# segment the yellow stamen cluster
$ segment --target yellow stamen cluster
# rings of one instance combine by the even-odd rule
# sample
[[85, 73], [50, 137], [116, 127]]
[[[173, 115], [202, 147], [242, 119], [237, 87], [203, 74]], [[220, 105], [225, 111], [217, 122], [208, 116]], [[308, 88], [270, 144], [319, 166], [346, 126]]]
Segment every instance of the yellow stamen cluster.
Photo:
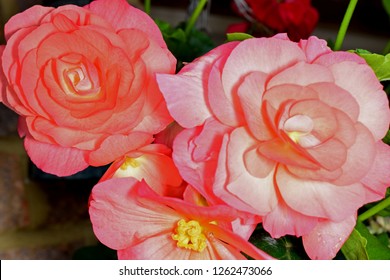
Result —
[[126, 157], [126, 159], [124, 163], [122, 164], [120, 168], [123, 170], [125, 170], [130, 167], [135, 168], [140, 166], [141, 165], [140, 162], [138, 162], [136, 158], [134, 158]]
[[175, 230], [176, 234], [172, 234], [172, 239], [177, 241], [177, 246], [181, 248], [191, 249], [195, 251], [201, 252], [207, 247], [206, 236], [202, 233], [203, 229], [198, 221], [192, 220], [187, 222], [182, 218], [177, 224], [177, 226]]

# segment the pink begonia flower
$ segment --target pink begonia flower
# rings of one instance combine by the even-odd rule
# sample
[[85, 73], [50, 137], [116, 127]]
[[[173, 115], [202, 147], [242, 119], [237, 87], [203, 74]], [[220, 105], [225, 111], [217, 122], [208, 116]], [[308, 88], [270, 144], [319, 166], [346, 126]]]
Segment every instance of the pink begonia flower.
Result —
[[256, 259], [273, 259], [269, 255], [258, 249], [241, 237], [232, 232], [231, 223], [237, 217], [236, 211], [227, 205], [223, 205], [206, 207], [198, 205], [176, 198], [159, 196], [143, 181], [139, 181], [134, 178], [115, 178], [97, 184], [92, 190], [89, 208], [90, 217], [95, 234], [100, 241], [107, 246], [117, 251], [119, 259], [246, 259], [242, 252]]
[[182, 197], [183, 192], [187, 184], [183, 181], [171, 157], [171, 149], [161, 144], [151, 144], [126, 154], [113, 162], [100, 180], [100, 182], [113, 178], [133, 177], [140, 181], [144, 180], [154, 191], [161, 195], [168, 196]]
[[312, 259], [326, 259], [333, 258], [347, 238], [355, 225], [357, 209], [367, 203], [383, 198], [390, 179], [390, 147], [381, 141], [389, 128], [390, 114], [387, 97], [371, 68], [360, 58], [354, 54], [346, 52], [333, 52], [326, 46], [326, 42], [315, 37], [295, 43], [291, 41], [283, 33], [271, 38], [258, 38], [224, 44], [186, 66], [176, 75], [158, 75], [157, 79], [173, 118], [186, 129], [176, 137], [173, 148], [173, 158], [183, 178], [201, 192], [209, 194], [236, 208], [262, 217], [263, 227], [275, 238], [288, 234], [302, 237], [306, 251]]
[[147, 14], [131, 6], [124, 0], [97, 0], [84, 7], [69, 5], [62, 6], [56, 9], [37, 5], [11, 18], [5, 25], [6, 46], [0, 46], [0, 79], [1, 101], [20, 115], [19, 134], [25, 137], [24, 143], [28, 154], [34, 163], [43, 171], [61, 176], [70, 175], [89, 166], [100, 166], [108, 164], [128, 152], [151, 143], [154, 135], [164, 129], [172, 120], [167, 110], [165, 102], [155, 80], [155, 73], [175, 73], [176, 60], [168, 50], [158, 27]]

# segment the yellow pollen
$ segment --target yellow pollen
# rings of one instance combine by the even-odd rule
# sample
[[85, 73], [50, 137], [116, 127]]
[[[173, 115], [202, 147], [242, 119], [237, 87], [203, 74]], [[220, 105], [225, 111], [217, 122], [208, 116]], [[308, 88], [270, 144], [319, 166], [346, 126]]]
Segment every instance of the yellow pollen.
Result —
[[303, 134], [304, 133], [295, 131], [293, 132], [289, 132], [287, 133], [290, 139], [294, 141], [296, 143], [298, 143], [299, 139]]
[[202, 252], [207, 246], [206, 237], [203, 232], [202, 233], [203, 229], [198, 221], [192, 220], [187, 222], [182, 218], [177, 224], [177, 226], [175, 230], [176, 234], [172, 234], [172, 239], [177, 241], [177, 246], [181, 248], [191, 249], [195, 251]]
[[138, 162], [136, 158], [134, 158], [126, 157], [126, 159], [124, 163], [122, 164], [120, 168], [123, 170], [125, 170], [130, 167], [135, 168], [139, 167], [141, 164], [142, 163]]

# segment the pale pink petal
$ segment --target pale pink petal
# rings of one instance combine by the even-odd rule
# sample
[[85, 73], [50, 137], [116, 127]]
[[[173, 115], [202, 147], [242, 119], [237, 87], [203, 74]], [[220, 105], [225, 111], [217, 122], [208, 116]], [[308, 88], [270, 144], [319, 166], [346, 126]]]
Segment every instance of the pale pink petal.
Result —
[[174, 142], [173, 149], [173, 159], [183, 179], [193, 186], [205, 197], [211, 201], [220, 201], [208, 188], [212, 186], [215, 174], [216, 166], [216, 162], [218, 158], [219, 149], [224, 134], [229, 132], [231, 128], [223, 125], [217, 121], [212, 119], [206, 121], [205, 126], [192, 129], [187, 129], [178, 134]]
[[336, 185], [347, 185], [352, 184], [355, 182], [359, 182], [362, 178], [366, 176], [371, 168], [377, 154], [376, 145], [372, 135], [369, 130], [358, 122], [355, 127], [357, 133], [354, 144], [347, 150], [346, 162], [344, 164], [341, 168], [343, 173], [342, 176], [331, 182]]
[[160, 153], [146, 153], [135, 152], [134, 154], [130, 153], [126, 155], [126, 160], [130, 160], [132, 163], [126, 163], [117, 169], [113, 176], [114, 178], [125, 177], [133, 177], [141, 181], [143, 178], [149, 186], [158, 193], [162, 195], [166, 195], [170, 193], [170, 190], [181, 186], [182, 179], [171, 157]]
[[193, 77], [181, 75], [157, 74], [157, 81], [160, 89], [166, 101], [168, 109], [173, 118], [183, 127], [190, 128], [201, 125], [205, 122], [206, 119], [212, 116], [207, 104], [204, 94], [204, 91], [200, 77]]
[[[173, 240], [171, 236], [173, 233], [173, 227], [170, 231], [166, 231], [154, 236], [152, 236], [144, 240], [139, 243], [132, 246], [124, 249], [118, 250], [118, 259], [121, 260], [189, 260], [191, 255], [195, 255], [196, 253], [200, 257], [205, 257], [202, 259], [209, 259], [207, 254], [200, 253], [189, 250], [184, 249], [176, 246], [176, 241]], [[206, 249], [204, 252], [207, 253]]]
[[[129, 49], [127, 50], [130, 57], [136, 56], [137, 52], [134, 51], [139, 49], [141, 50], [140, 54], [143, 62], [147, 65], [148, 69], [152, 72], [167, 73], [174, 73], [176, 68], [176, 59], [172, 54], [167, 48], [163, 48], [156, 42], [150, 39], [147, 34], [144, 33], [142, 29], [141, 30], [135, 29], [124, 29], [118, 33]], [[145, 49], [139, 47], [145, 44]], [[135, 46], [133, 48], [129, 46]]]
[[291, 84], [285, 84], [276, 86], [266, 90], [263, 100], [270, 104], [275, 109], [281, 110], [287, 101], [291, 101], [292, 100], [297, 101], [309, 99], [318, 100], [318, 93], [309, 87], [305, 87], [297, 85]]
[[272, 160], [270, 160], [263, 156], [259, 153], [257, 147], [254, 147], [244, 152], [243, 158], [245, 166], [245, 167], [250, 175], [260, 178], [264, 178], [268, 176], [275, 168], [276, 166], [276, 162]]
[[143, 118], [138, 121], [140, 122], [132, 129], [135, 131], [140, 131], [152, 134], [158, 133], [168, 126], [173, 120], [168, 110], [164, 99], [159, 89], [155, 80], [151, 79], [148, 83], [147, 92], [144, 93], [146, 98], [145, 102], [138, 112], [138, 114]]
[[243, 122], [243, 118], [241, 110], [237, 100], [228, 98], [231, 94], [225, 92], [222, 84], [220, 66], [221, 63], [218, 60], [212, 67], [209, 75], [208, 86], [208, 100], [210, 104], [211, 109], [214, 115], [223, 123], [227, 125], [234, 126], [240, 126]]
[[112, 24], [116, 31], [120, 31], [122, 29], [138, 29], [143, 31], [146, 33], [162, 47], [166, 46], [161, 33], [159, 29], [155, 23], [152, 18], [142, 11], [132, 6], [125, 0], [119, 0], [115, 1], [107, 0], [96, 0], [90, 4], [83, 7], [88, 9], [92, 12], [102, 17]]
[[305, 215], [331, 219], [334, 221], [340, 221], [349, 216], [365, 203], [365, 193], [364, 186], [358, 182], [350, 185], [342, 186], [337, 186], [327, 182], [310, 180], [298, 178], [290, 174], [284, 167], [280, 166], [278, 169], [276, 176], [276, 181], [283, 199], [289, 207]]
[[117, 250], [124, 249], [137, 244], [157, 234], [172, 231], [177, 221], [180, 220], [180, 216], [171, 208], [162, 204], [153, 202], [152, 200], [144, 200], [141, 204], [137, 199], [138, 195], [137, 188], [146, 183], [140, 182], [133, 178], [115, 178], [97, 184], [92, 191], [89, 206], [89, 212], [94, 232], [98, 239], [104, 244], [109, 247]]
[[[208, 80], [210, 69], [214, 62], [222, 55], [228, 55], [239, 42], [232, 42], [220, 46], [183, 67], [181, 71], [176, 75], [169, 75], [157, 74], [157, 81], [167, 103], [168, 109], [175, 120], [182, 126], [186, 128], [190, 128], [201, 125], [206, 119], [212, 115], [208, 106], [207, 96], [208, 92], [207, 84], [204, 82]], [[172, 84], [176, 84], [173, 88]]]
[[231, 245], [224, 242], [210, 235], [209, 239], [208, 240], [208, 245], [207, 249], [210, 255], [210, 259], [221, 260], [247, 260], [247, 259], [244, 255], [243, 256], [238, 248], [232, 245], [237, 245], [234, 243]]
[[267, 85], [268, 88], [270, 88], [277, 85], [290, 84], [305, 86], [316, 83], [323, 82], [334, 82], [333, 76], [330, 70], [324, 66], [315, 64], [309, 64], [305, 62], [299, 62], [292, 66], [277, 74], [271, 79]]
[[337, 109], [344, 112], [346, 114], [355, 122], [358, 118], [360, 109], [359, 105], [354, 97], [350, 93], [338, 86], [333, 83], [316, 83], [308, 86], [319, 94], [317, 98], [329, 106]]
[[265, 230], [274, 238], [279, 238], [287, 234], [297, 236], [301, 236], [307, 234], [316, 226], [318, 222], [318, 218], [305, 215], [296, 211], [291, 208], [281, 199], [279, 199], [278, 204], [268, 214], [263, 217], [263, 221], [262, 223]]
[[88, 163], [86, 161], [86, 152], [73, 148], [62, 147], [36, 141], [30, 137], [26, 137], [24, 141], [24, 145], [28, 155], [37, 167], [47, 173], [53, 174], [59, 176], [67, 176], [72, 175], [88, 167]]
[[46, 7], [35, 5], [21, 13], [19, 13], [10, 18], [8, 22], [4, 25], [4, 32], [7, 42], [11, 36], [20, 29], [29, 27], [39, 25], [42, 19], [49, 13], [55, 9], [51, 7]]
[[88, 156], [88, 163], [93, 166], [100, 166], [108, 164], [121, 157], [131, 151], [151, 143], [153, 141], [153, 137], [150, 134], [141, 132], [133, 132], [128, 135], [116, 135], [108, 136], [100, 145], [100, 147], [95, 150], [90, 152]]
[[335, 52], [329, 52], [319, 56], [313, 62], [313, 63], [318, 64], [325, 65], [323, 66], [329, 67], [335, 64], [349, 61], [350, 62], [355, 62], [359, 64], [366, 64], [365, 60], [361, 57], [351, 52], [339, 51]]
[[224, 230], [217, 226], [212, 224], [208, 224], [207, 229], [212, 232], [215, 237], [228, 244], [234, 245], [234, 247], [238, 248], [242, 252], [250, 256], [255, 259], [260, 260], [270, 260], [275, 259], [263, 251], [259, 249], [249, 242], [241, 237], [228, 230]]
[[375, 146], [376, 146], [376, 153], [375, 158], [370, 170], [366, 175], [361, 181], [366, 188], [370, 190], [372, 194], [367, 198], [366, 203], [369, 202], [381, 199], [383, 198], [386, 192], [387, 187], [390, 186], [390, 147], [386, 144], [381, 141], [378, 141]]
[[50, 139], [50, 141], [54, 143], [53, 139], [55, 139], [55, 143], [61, 146], [66, 147], [71, 147], [86, 151], [95, 149], [97, 145], [97, 138], [100, 136], [86, 131], [82, 131], [65, 127], [60, 127], [53, 125], [53, 123], [45, 119], [41, 118], [26, 118], [26, 122], [30, 133], [34, 138], [36, 140], [44, 141], [44, 139]]
[[[346, 90], [356, 99], [360, 107], [360, 111], [358, 120], [361, 122], [373, 133], [375, 140], [379, 140], [383, 138], [388, 130], [390, 118], [389, 102], [382, 86], [369, 66], [346, 61], [330, 66], [335, 78], [337, 85]], [[352, 80], [351, 77], [355, 77]]]
[[321, 166], [327, 170], [332, 171], [341, 168], [345, 164], [348, 159], [348, 151], [346, 146], [340, 141], [336, 139], [330, 139], [320, 145], [310, 148], [306, 150]]
[[246, 76], [244, 80], [237, 90], [237, 93], [240, 99], [240, 103], [243, 109], [243, 113], [245, 117], [247, 125], [254, 137], [260, 140], [269, 140], [273, 135], [272, 130], [268, 127], [267, 122], [262, 113], [262, 99], [265, 89], [266, 80], [267, 76], [263, 73], [259, 72], [252, 72]]
[[330, 220], [321, 221], [309, 234], [303, 236], [303, 244], [306, 252], [311, 259], [322, 260], [329, 260], [334, 258], [341, 248], [344, 243], [348, 238], [352, 231], [356, 223], [356, 215], [354, 214], [339, 222], [334, 222]]
[[304, 153], [297, 149], [295, 143], [289, 143], [279, 138], [274, 139], [260, 144], [258, 148], [258, 152], [263, 156], [270, 160], [286, 165], [291, 166], [289, 165], [301, 167], [309, 169], [318, 169], [319, 167], [318, 163], [306, 153]]
[[[273, 184], [273, 179], [274, 173], [272, 169], [269, 169], [270, 172], [263, 178], [253, 176], [248, 172], [244, 158], [246, 151], [257, 142], [242, 128], [238, 128], [232, 132], [229, 140], [226, 136], [221, 147], [221, 151], [216, 172], [216, 177], [213, 189], [215, 194], [228, 204], [240, 210], [249, 212], [258, 215], [263, 215], [269, 212], [277, 203], [275, 191]], [[261, 165], [262, 161], [260, 158], [257, 162], [254, 160], [249, 163], [258, 165], [258, 168], [262, 168]]]
[[327, 42], [314, 36], [310, 36], [307, 40], [300, 40], [299, 45], [304, 52], [305, 52], [307, 59], [308, 62], [311, 63], [318, 57], [325, 54], [330, 53], [331, 53], [331, 49], [327, 46]]
[[[242, 42], [233, 50], [225, 64], [222, 74], [222, 81], [226, 94], [233, 94], [237, 85], [241, 78], [254, 71], [265, 72], [263, 73], [272, 74], [292, 65], [297, 62], [305, 60], [305, 56], [301, 49], [294, 43], [290, 41], [273, 38], [256, 38], [254, 39], [248, 39]], [[232, 100], [234, 96], [227, 96]]]

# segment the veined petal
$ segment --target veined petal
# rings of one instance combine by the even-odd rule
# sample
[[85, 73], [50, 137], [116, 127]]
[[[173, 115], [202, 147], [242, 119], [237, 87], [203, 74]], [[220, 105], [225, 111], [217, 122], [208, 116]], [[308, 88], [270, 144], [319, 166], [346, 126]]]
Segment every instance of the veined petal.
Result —
[[165, 205], [144, 200], [142, 204], [137, 201], [138, 194], [136, 190], [146, 182], [140, 182], [134, 178], [115, 178], [97, 184], [92, 191], [89, 206], [89, 212], [94, 232], [97, 237], [102, 243], [111, 248], [118, 250], [124, 249], [137, 244], [153, 236], [166, 232], [172, 231], [175, 224], [181, 217], [175, 210]]

